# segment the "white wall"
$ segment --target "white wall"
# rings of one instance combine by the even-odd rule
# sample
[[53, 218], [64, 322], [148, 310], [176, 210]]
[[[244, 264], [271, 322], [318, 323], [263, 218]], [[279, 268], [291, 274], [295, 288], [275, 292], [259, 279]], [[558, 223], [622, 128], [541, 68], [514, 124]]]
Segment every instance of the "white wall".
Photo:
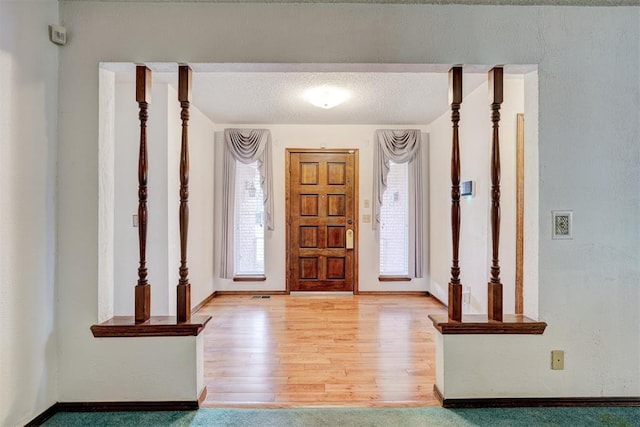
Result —
[[[87, 328], [74, 328], [69, 324], [64, 336], [75, 344], [59, 347], [61, 369], [67, 373], [64, 401], [161, 401], [165, 400], [192, 401], [197, 399], [203, 387], [203, 336], [193, 337], [112, 338], [94, 339]], [[100, 255], [113, 256], [113, 271], [104, 271], [110, 264], [100, 259], [100, 269], [107, 277], [94, 282], [101, 285], [98, 311], [91, 316], [91, 325], [111, 309], [117, 314], [133, 315], [133, 287], [137, 281], [138, 249], [137, 230], [132, 227], [131, 215], [137, 212], [137, 168], [139, 133], [138, 111], [133, 83], [117, 82], [113, 72], [100, 69], [100, 119], [100, 187], [99, 236]], [[149, 180], [149, 224], [147, 246], [149, 277], [152, 287], [152, 315], [174, 314], [179, 260], [177, 225], [171, 223], [172, 212], [178, 210], [178, 174], [180, 143], [179, 111], [176, 91], [165, 83], [153, 84], [148, 126]], [[190, 138], [194, 182], [191, 197], [195, 211], [192, 217], [192, 259], [196, 261], [190, 266], [193, 307], [212, 292], [212, 200], [213, 124], [193, 107]], [[95, 357], [86, 363], [77, 366], [78, 360], [93, 352]], [[73, 319], [73, 314], [61, 308], [65, 320]], [[113, 295], [114, 307], [109, 307], [109, 291]], [[73, 300], [71, 311], [80, 309]], [[197, 238], [201, 233], [208, 236], [202, 240]], [[86, 382], [87, 377], [91, 378], [91, 387]]]
[[116, 84], [114, 72], [101, 67], [99, 71], [99, 114], [100, 118], [99, 131], [99, 201], [99, 228], [98, 293], [99, 322], [105, 321], [114, 316], [115, 302], [115, 271], [114, 267], [115, 261], [115, 238], [114, 234], [115, 226], [115, 153], [116, 145], [115, 141], [116, 95]]
[[4, 2], [0, 3], [0, 199], [2, 204], [0, 208], [0, 426], [23, 425], [57, 401], [57, 332], [54, 307], [56, 294], [55, 289], [56, 224], [55, 189], [56, 184], [58, 48], [48, 41], [47, 25], [58, 21], [58, 4], [50, 1]]
[[[190, 167], [189, 192], [189, 205], [188, 256], [189, 278], [191, 285], [191, 302], [192, 308], [211, 295], [214, 290], [214, 267], [215, 263], [214, 254], [214, 166], [215, 161], [214, 150], [214, 124], [193, 104], [190, 109], [189, 132]], [[177, 273], [179, 265], [180, 254], [178, 249], [175, 265], [170, 264]], [[169, 235], [176, 238], [179, 246], [178, 220], [175, 220], [176, 232]], [[169, 191], [174, 193], [177, 198], [179, 186], [179, 179], [176, 187], [169, 186]], [[176, 171], [179, 171], [179, 160], [168, 166]], [[168, 207], [174, 209], [178, 218], [178, 204]], [[178, 285], [176, 280], [173, 285]]]
[[169, 312], [175, 315], [177, 298], [176, 289], [179, 277], [180, 244], [179, 235], [179, 187], [180, 183], [179, 172], [179, 165], [181, 142], [181, 132], [180, 107], [177, 101], [177, 92], [172, 87], [168, 87], [169, 94], [166, 105], [168, 118], [166, 132], [166, 148], [168, 157], [166, 166], [167, 180], [164, 189], [167, 204], [163, 208], [167, 216], [167, 222], [164, 229], [167, 234], [167, 262], [165, 270], [168, 278], [168, 285], [173, 289], [169, 294]]
[[[459, 254], [462, 286], [470, 288], [470, 305], [463, 305], [463, 313], [487, 313], [487, 283], [489, 279], [492, 254], [490, 220], [491, 192], [490, 157], [492, 130], [487, 81], [463, 99], [460, 113], [461, 117], [459, 133], [461, 160], [461, 181], [473, 180], [475, 187], [475, 197], [461, 199], [461, 229]], [[500, 278], [503, 284], [504, 306], [505, 313], [513, 313], [515, 309], [515, 251], [516, 215], [516, 114], [524, 112], [524, 77], [512, 75], [504, 79], [504, 101], [501, 107], [500, 136], [501, 176]], [[430, 248], [441, 248], [431, 252], [430, 263], [433, 272], [431, 276], [431, 292], [443, 302], [447, 303], [452, 253], [450, 208], [451, 204], [450, 177], [451, 142], [452, 136], [451, 113], [447, 112], [430, 124], [429, 129], [431, 135], [430, 154], [431, 206], [430, 227], [432, 231]]]
[[[372, 195], [373, 137], [376, 129], [400, 128], [425, 129], [424, 125], [409, 125], [403, 126], [379, 125], [225, 125], [217, 124], [216, 129], [216, 180], [216, 230], [221, 230], [221, 219], [224, 214], [221, 210], [220, 199], [222, 192], [222, 151], [224, 141], [222, 131], [227, 127], [265, 128], [271, 130], [273, 149], [274, 209], [274, 231], [266, 233], [265, 245], [266, 261], [265, 267], [267, 280], [263, 282], [233, 282], [232, 280], [219, 278], [220, 261], [216, 259], [216, 290], [256, 290], [283, 291], [286, 287], [286, 249], [285, 174], [286, 148], [353, 148], [359, 150], [359, 240], [358, 291], [429, 291], [428, 263], [425, 259], [425, 277], [407, 282], [379, 282], [378, 246], [371, 223], [363, 223], [363, 215], [371, 215], [371, 208], [363, 207], [366, 199], [371, 207]], [[423, 161], [425, 166], [425, 188], [428, 188], [426, 162], [428, 151], [428, 138], [424, 135]], [[425, 253], [428, 253], [428, 230], [424, 230]], [[424, 196], [424, 211], [428, 213], [428, 194]], [[216, 253], [220, 253], [220, 242], [216, 241], [217, 246]]]
[[[180, 108], [176, 90], [166, 83], [153, 83], [147, 128], [148, 142], [148, 206], [147, 257], [148, 279], [152, 287], [152, 315], [176, 314], [176, 287], [179, 275], [180, 250], [178, 214], [179, 206], [179, 160], [181, 140]], [[132, 315], [134, 311], [134, 288], [138, 278], [139, 253], [138, 230], [132, 226], [132, 215], [137, 214], [138, 202], [138, 158], [140, 129], [134, 83], [125, 81], [116, 83], [115, 120], [115, 195], [113, 209], [115, 218], [114, 239], [114, 270], [115, 315]], [[193, 105], [190, 109], [189, 132], [190, 172], [188, 263], [193, 307], [211, 294], [213, 287], [213, 124]]]
[[[98, 374], [94, 368], [112, 357], [87, 330], [97, 318], [98, 230], [98, 65], [99, 61], [253, 62], [462, 63], [539, 64], [539, 93], [539, 317], [550, 325], [525, 355], [513, 352], [513, 340], [491, 339], [492, 350], [505, 357], [519, 357], [516, 368], [529, 381], [541, 376], [549, 381], [545, 396], [569, 395], [592, 396], [640, 395], [640, 285], [640, 225], [640, 195], [629, 190], [629, 183], [640, 182], [638, 134], [640, 9], [632, 7], [552, 7], [328, 4], [256, 4], [80, 2], [62, 0], [59, 11], [73, 38], [60, 53], [58, 168], [58, 300], [60, 361], [60, 401], [80, 400], [90, 390], [97, 399], [105, 397], [91, 385]], [[550, 240], [551, 209], [574, 210], [574, 241]], [[472, 384], [488, 391], [512, 386], [496, 365], [473, 363], [491, 374], [491, 381]], [[566, 370], [554, 371], [536, 361], [548, 359], [550, 349], [566, 350]], [[472, 340], [462, 341], [459, 352], [483, 356], [489, 351]], [[527, 381], [520, 382], [522, 388], [508, 390], [511, 396], [527, 396]], [[140, 349], [132, 349], [128, 357], [140, 357]], [[384, 20], [385, 32], [377, 31]]]
[[[196, 401], [203, 387], [202, 368], [203, 346], [204, 336], [167, 337], [123, 338], [92, 338], [90, 331], [91, 341], [89, 346], [83, 343], [76, 346], [71, 350], [82, 353], [94, 351], [103, 357], [97, 357], [75, 370], [68, 369], [69, 359], [73, 359], [65, 349], [61, 349], [61, 365], [63, 370], [67, 371], [65, 396], [58, 400], [66, 402], [173, 401]], [[87, 386], [84, 380], [90, 372], [92, 386]]]
[[526, 115], [524, 121], [524, 200], [523, 225], [524, 231], [523, 258], [523, 268], [524, 272], [523, 283], [523, 314], [533, 319], [538, 319], [539, 294], [539, 219], [538, 215], [539, 199], [539, 143], [538, 139], [539, 119], [538, 99], [539, 95], [538, 78], [538, 71], [525, 74], [524, 79], [524, 110]]

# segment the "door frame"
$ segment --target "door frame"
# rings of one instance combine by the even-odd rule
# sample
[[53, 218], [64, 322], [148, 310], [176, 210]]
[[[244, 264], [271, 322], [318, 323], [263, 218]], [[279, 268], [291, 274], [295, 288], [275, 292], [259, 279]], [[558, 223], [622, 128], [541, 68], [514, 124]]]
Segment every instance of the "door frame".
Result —
[[515, 286], [515, 314], [523, 314], [524, 303], [523, 296], [524, 268], [523, 264], [524, 258], [524, 219], [525, 211], [524, 188], [525, 184], [524, 179], [525, 165], [524, 152], [525, 148], [524, 143], [524, 113], [517, 113], [516, 141], [516, 263]]
[[359, 294], [358, 278], [359, 256], [359, 149], [355, 148], [285, 148], [285, 209], [286, 215], [285, 219], [286, 237], [286, 279], [286, 293], [290, 295], [290, 238], [291, 234], [290, 225], [291, 221], [290, 186], [291, 162], [291, 153], [321, 154], [325, 153], [354, 154], [354, 178], [353, 182], [354, 218], [354, 230], [353, 269], [353, 295]]

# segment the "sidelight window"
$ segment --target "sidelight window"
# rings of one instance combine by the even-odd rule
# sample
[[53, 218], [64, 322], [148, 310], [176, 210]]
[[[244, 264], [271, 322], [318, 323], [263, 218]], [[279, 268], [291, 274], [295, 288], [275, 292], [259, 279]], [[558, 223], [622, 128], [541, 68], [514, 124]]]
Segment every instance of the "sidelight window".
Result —
[[260, 174], [257, 167], [257, 162], [246, 164], [236, 162], [235, 191], [235, 216], [234, 220], [235, 262], [235, 275], [264, 275], [264, 238], [265, 234], [263, 192], [260, 183]]
[[389, 171], [387, 177], [387, 186], [383, 196], [380, 212], [380, 244], [379, 248], [380, 270], [380, 276], [409, 276], [409, 198], [408, 163], [397, 164], [389, 161]]

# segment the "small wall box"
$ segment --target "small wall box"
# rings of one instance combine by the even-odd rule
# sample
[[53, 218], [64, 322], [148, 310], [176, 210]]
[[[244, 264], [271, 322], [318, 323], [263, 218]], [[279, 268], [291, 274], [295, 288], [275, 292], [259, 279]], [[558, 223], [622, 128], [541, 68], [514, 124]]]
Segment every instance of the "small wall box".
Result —
[[573, 239], [572, 220], [572, 211], [552, 211], [552, 239], [557, 240], [561, 240], [566, 239], [568, 240]]
[[58, 45], [65, 45], [67, 41], [66, 32], [66, 28], [62, 26], [51, 24], [53, 25], [49, 25], [49, 34], [51, 42], [52, 42]]
[[464, 197], [473, 197], [474, 195], [474, 188], [473, 181], [465, 181], [461, 183], [461, 196]]

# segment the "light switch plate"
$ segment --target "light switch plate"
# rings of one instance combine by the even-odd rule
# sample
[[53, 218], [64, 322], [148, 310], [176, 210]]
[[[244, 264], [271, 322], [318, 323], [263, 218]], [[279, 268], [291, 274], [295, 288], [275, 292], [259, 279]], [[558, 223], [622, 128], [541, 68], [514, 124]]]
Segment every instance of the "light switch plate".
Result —
[[472, 181], [465, 181], [461, 183], [460, 188], [460, 193], [461, 197], [470, 197], [472, 198], [475, 194], [475, 189], [474, 182]]

